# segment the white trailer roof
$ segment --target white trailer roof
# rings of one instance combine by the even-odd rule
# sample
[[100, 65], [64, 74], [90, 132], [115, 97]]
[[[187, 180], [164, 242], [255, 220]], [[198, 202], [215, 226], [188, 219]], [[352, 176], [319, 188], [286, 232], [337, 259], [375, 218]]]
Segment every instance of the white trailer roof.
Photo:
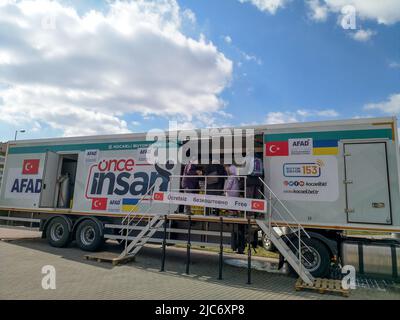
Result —
[[[396, 122], [396, 117], [383, 117], [367, 118], [349, 119], [337, 120], [321, 121], [275, 124], [254, 125], [233, 127], [223, 127], [227, 129], [254, 129], [256, 133], [260, 133], [264, 131], [272, 130], [291, 129], [303, 129], [316, 127], [343, 126], [349, 125], [376, 124], [388, 124]], [[11, 145], [28, 144], [28, 145], [37, 144], [58, 143], [65, 144], [84, 141], [89, 142], [108, 140], [123, 140], [142, 139], [146, 137], [146, 131], [141, 133], [116, 134], [110, 135], [105, 135], [83, 136], [36, 139], [31, 139], [12, 141], [7, 142]], [[191, 130], [180, 130], [184, 132], [188, 132]], [[199, 131], [203, 128], [198, 129], [194, 129], [194, 131]]]

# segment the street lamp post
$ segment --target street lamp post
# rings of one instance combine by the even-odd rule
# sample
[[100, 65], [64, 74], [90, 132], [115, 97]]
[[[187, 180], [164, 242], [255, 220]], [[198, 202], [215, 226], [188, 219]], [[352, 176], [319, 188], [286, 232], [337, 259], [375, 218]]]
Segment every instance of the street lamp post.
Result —
[[15, 131], [15, 135], [14, 139], [16, 142], [17, 138], [18, 133], [24, 133], [27, 131], [24, 129], [20, 129], [22, 130], [17, 130]]

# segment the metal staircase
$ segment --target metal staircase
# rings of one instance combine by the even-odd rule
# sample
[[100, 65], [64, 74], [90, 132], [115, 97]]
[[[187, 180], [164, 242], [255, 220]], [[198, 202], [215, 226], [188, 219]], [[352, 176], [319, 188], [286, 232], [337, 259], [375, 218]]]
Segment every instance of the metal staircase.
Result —
[[[133, 258], [154, 235], [158, 230], [159, 228], [163, 226], [164, 222], [160, 215], [149, 214], [149, 212], [152, 207], [152, 196], [155, 185], [153, 185], [139, 200], [136, 206], [139, 206], [146, 196], [151, 196], [150, 205], [146, 212], [138, 214], [133, 211], [128, 212], [122, 221], [120, 230], [118, 235], [106, 234], [105, 233], [104, 238], [124, 241], [125, 247], [124, 249], [117, 259], [117, 260], [121, 260], [129, 258]], [[141, 229], [141, 231], [135, 236], [131, 236], [132, 231], [136, 230]], [[114, 228], [115, 225], [106, 224], [105, 228]], [[147, 220], [149, 222], [140, 228], [138, 226]]]
[[[256, 219], [256, 223], [271, 241], [280, 253], [292, 267], [302, 280], [308, 284], [312, 285], [315, 279], [303, 264], [310, 264], [310, 263], [303, 254], [303, 250], [310, 249], [302, 238], [310, 236], [290, 211], [263, 180], [264, 179], [259, 178], [263, 185], [265, 186], [266, 194], [260, 191], [263, 196], [267, 201], [267, 215], [264, 220]], [[289, 230], [289, 232], [280, 236], [273, 228], [277, 226], [283, 226]], [[291, 218], [289, 220], [280, 212], [279, 207], [287, 215]], [[275, 221], [279, 221], [279, 225], [275, 222]]]
[[164, 220], [161, 219], [160, 215], [155, 215], [150, 220], [140, 232], [134, 239], [133, 241], [128, 244], [128, 241], [125, 241], [125, 248], [119, 257], [120, 260], [126, 257], [134, 257], [141, 249], [154, 235], [163, 224]]

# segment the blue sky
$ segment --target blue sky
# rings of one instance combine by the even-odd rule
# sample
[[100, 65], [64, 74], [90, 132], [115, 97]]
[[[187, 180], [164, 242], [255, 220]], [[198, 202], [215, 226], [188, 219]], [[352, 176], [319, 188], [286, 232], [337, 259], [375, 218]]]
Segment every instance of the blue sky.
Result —
[[[265, 7], [257, 7], [252, 1], [224, 0], [179, 0], [173, 5], [167, 0], [169, 13], [179, 11], [179, 23], [173, 18], [174, 45], [171, 50], [163, 41], [160, 47], [156, 42], [165, 40], [138, 34], [142, 28], [118, 38], [97, 25], [98, 30], [81, 49], [86, 52], [84, 61], [77, 53], [71, 53], [83, 40], [67, 37], [72, 49], [61, 55], [71, 57], [53, 64], [48, 61], [49, 52], [42, 49], [36, 60], [29, 58], [1, 63], [1, 51], [17, 52], [16, 56], [23, 56], [30, 47], [25, 44], [17, 47], [0, 32], [0, 90], [0, 110], [8, 115], [0, 120], [0, 141], [11, 140], [16, 129], [23, 128], [27, 130], [20, 138], [33, 138], [72, 135], [146, 131], [152, 128], [166, 128], [169, 120], [179, 120], [183, 127], [217, 125], [237, 125], [320, 120], [375, 116], [397, 115], [400, 111], [400, 6], [390, 0], [381, 1], [388, 7], [377, 10], [364, 5], [357, 7], [358, 1], [329, 0], [313, 1], [323, 15], [314, 18], [310, 2], [306, 0], [276, 1], [278, 8], [269, 7], [271, 0], [265, 0]], [[129, 78], [123, 90], [116, 89], [107, 93], [107, 98], [96, 97], [99, 107], [85, 95], [89, 92], [92, 96], [102, 90], [96, 84], [103, 75], [114, 77], [114, 65], [126, 59], [127, 63], [119, 72], [134, 73], [134, 79]], [[107, 3], [98, 1], [70, 1], [61, 1], [57, 13], [57, 30], [51, 32], [60, 32], [59, 21], [65, 22], [59, 12], [69, 5], [82, 17], [91, 10], [106, 15], [110, 8]], [[141, 69], [147, 62], [146, 54], [137, 55], [136, 50], [129, 47], [131, 35], [139, 46], [144, 43], [166, 74], [152, 79], [152, 73], [158, 72], [151, 66]], [[346, 30], [340, 24], [341, 12], [334, 2], [352, 4], [356, 10], [356, 30]], [[151, 29], [169, 33], [168, 16], [151, 7], [152, 18], [162, 16], [163, 23]], [[91, 43], [94, 47], [104, 42], [114, 60], [109, 61], [109, 55], [102, 62], [98, 49], [90, 51]], [[49, 36], [44, 43], [54, 52], [63, 46], [57, 43], [61, 35]], [[134, 11], [137, 19], [147, 19], [147, 11], [135, 3]], [[75, 70], [73, 85], [66, 86], [68, 74], [62, 69]], [[5, 22], [10, 7], [0, 7], [0, 24]], [[181, 36], [196, 42], [194, 47], [186, 42], [177, 47]], [[33, 23], [27, 10], [20, 10], [29, 23]], [[128, 50], [134, 50], [131, 57], [135, 62], [130, 71], [130, 55]], [[156, 57], [156, 48], [169, 48]], [[91, 69], [87, 66], [98, 59], [100, 64]], [[20, 43], [29, 37], [21, 31]], [[32, 78], [29, 85], [23, 77], [27, 74]], [[138, 95], [124, 94], [138, 89]], [[116, 79], [126, 78], [124, 74], [116, 74]], [[399, 8], [398, 15], [392, 13], [394, 8]], [[77, 60], [85, 67], [76, 67]], [[42, 7], [46, 8], [47, 2], [41, 2]], [[176, 94], [168, 96], [175, 88]], [[178, 69], [190, 64], [190, 68]], [[82, 76], [82, 85], [77, 81]]]

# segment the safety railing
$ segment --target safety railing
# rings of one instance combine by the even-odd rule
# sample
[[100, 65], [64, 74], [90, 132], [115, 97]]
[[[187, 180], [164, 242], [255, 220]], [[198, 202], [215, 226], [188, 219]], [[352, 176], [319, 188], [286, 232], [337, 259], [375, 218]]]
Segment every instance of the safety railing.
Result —
[[[304, 263], [311, 265], [307, 258], [303, 254], [303, 248], [310, 249], [303, 239], [305, 237], [310, 238], [307, 232], [288, 208], [277, 196], [264, 180], [260, 177], [258, 177], [260, 187], [264, 187], [265, 193], [258, 188], [258, 191], [268, 204], [265, 212], [268, 223], [268, 229], [270, 236], [274, 227], [285, 227], [289, 232], [285, 232], [280, 236], [291, 248], [298, 259], [300, 273]], [[235, 192], [247, 199], [247, 182], [248, 176], [241, 175], [171, 175], [168, 192], [182, 192], [198, 193], [203, 192], [205, 196], [210, 193], [214, 195], [225, 195], [229, 192]], [[139, 200], [136, 206], [139, 206], [145, 198], [151, 195], [150, 204], [145, 212], [137, 213], [133, 210], [128, 213], [122, 221], [123, 227], [120, 231], [121, 235], [125, 234], [125, 250], [126, 250], [130, 233], [147, 217], [151, 216], [150, 212], [153, 202], [153, 193], [156, 186], [154, 183]], [[182, 188], [182, 179], [185, 178], [193, 178], [198, 179], [198, 183], [203, 185], [198, 188]], [[235, 178], [239, 180], [243, 178], [243, 183], [236, 189], [225, 189], [225, 180], [228, 178]], [[211, 179], [224, 179], [224, 187], [215, 189], [208, 186], [213, 185], [217, 183], [210, 183]], [[244, 218], [247, 218], [247, 212], [240, 210], [229, 210], [234, 211], [244, 212]], [[206, 209], [204, 206], [202, 214], [206, 215]], [[289, 220], [280, 212], [283, 211], [285, 215], [289, 217]], [[136, 222], [131, 226], [134, 220]], [[174, 179], [178, 179], [177, 183]]]
[[[205, 195], [219, 195], [223, 196], [228, 194], [226, 193], [237, 193], [239, 197], [247, 198], [247, 182], [248, 176], [244, 175], [170, 175], [170, 181], [171, 181], [169, 189], [170, 192], [177, 192], [202, 193]], [[182, 180], [187, 178], [191, 179], [197, 179], [199, 183], [199, 188], [182, 188]], [[237, 189], [225, 189], [225, 180], [229, 178], [238, 179], [239, 185], [242, 186]], [[216, 189], [208, 187], [210, 185], [214, 185], [218, 183], [210, 183], [211, 179], [224, 179], [224, 187]], [[231, 211], [244, 212], [244, 218], [247, 218], [247, 211], [239, 210], [229, 210]], [[204, 207], [203, 212], [204, 215], [207, 215], [207, 208]], [[178, 180], [177, 184], [172, 182]], [[178, 187], [171, 187], [174, 185], [178, 185]]]
[[[124, 235], [124, 231], [125, 233], [125, 241], [124, 245], [126, 250], [128, 243], [128, 241], [131, 231], [141, 223], [146, 216], [147, 218], [151, 209], [152, 209], [153, 197], [152, 195], [155, 188], [155, 184], [153, 184], [141, 198], [140, 198], [135, 206], [138, 207], [144, 200], [147, 196], [151, 195], [150, 204], [146, 210], [145, 212], [139, 213], [135, 212], [135, 209], [133, 209], [127, 213], [121, 223], [124, 226], [119, 230], [120, 235]], [[135, 223], [131, 225], [131, 222], [136, 220], [136, 222]]]
[[[266, 196], [260, 189], [259, 191], [267, 201], [267, 211], [268, 227], [270, 232], [272, 232], [273, 224], [278, 227], [282, 227], [282, 223], [286, 229], [288, 227], [289, 233], [283, 232], [281, 237], [285, 238], [286, 242], [290, 244], [293, 249], [298, 257], [300, 264], [299, 266], [301, 270], [304, 261], [310, 266], [310, 262], [307, 258], [303, 256], [302, 252], [302, 248], [307, 248], [305, 249], [311, 250], [309, 246], [302, 239], [302, 234], [308, 238], [310, 238], [309, 234], [299, 222], [293, 214], [281, 200], [277, 196], [273, 191], [263, 179], [259, 178], [259, 179], [265, 188], [268, 194]], [[278, 203], [287, 215], [290, 217], [291, 221], [288, 221], [275, 206], [275, 203]], [[290, 234], [297, 235], [294, 241], [298, 243], [295, 244], [289, 236]], [[274, 214], [276, 214], [280, 219], [274, 219]], [[279, 224], [273, 221], [279, 221]]]

